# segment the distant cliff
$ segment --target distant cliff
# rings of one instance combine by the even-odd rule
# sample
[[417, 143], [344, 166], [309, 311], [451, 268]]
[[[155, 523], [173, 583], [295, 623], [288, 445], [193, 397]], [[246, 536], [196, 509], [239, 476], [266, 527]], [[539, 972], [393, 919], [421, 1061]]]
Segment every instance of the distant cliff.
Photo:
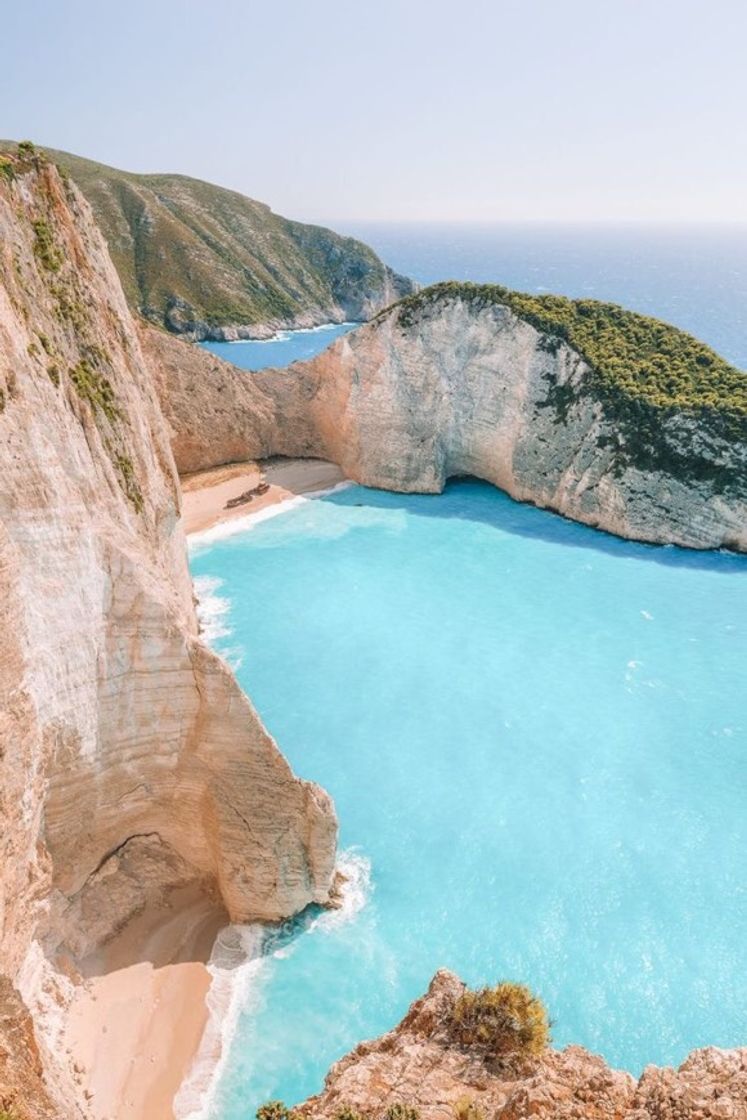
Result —
[[324, 228], [292, 221], [273, 213], [267, 205], [207, 182], [175, 174], [137, 174], [125, 172], [61, 151], [41, 149], [74, 179], [92, 206], [96, 220], [105, 237], [131, 308], [154, 322], [193, 338], [231, 339], [269, 336], [280, 328], [309, 327], [326, 322], [363, 321], [414, 289], [412, 283], [385, 266], [367, 245]]
[[[336, 823], [329, 797], [319, 788], [295, 777], [227, 667], [199, 638], [180, 516], [180, 499], [173, 459], [148, 365], [105, 244], [78, 189], [45, 160], [25, 151], [0, 161], [0, 670], [0, 968], [33, 1012], [42, 1062], [68, 1116], [75, 1096], [64, 1052], [40, 1029], [53, 1021], [74, 961], [104, 943], [134, 915], [169, 898], [172, 889], [191, 882], [221, 900], [234, 920], [278, 919], [328, 897], [334, 862]], [[0, 1053], [7, 1065], [0, 1091], [30, 1082], [24, 1066], [12, 1063], [14, 1038], [22, 1036], [21, 1012], [2, 1013], [17, 997], [0, 975]], [[22, 1095], [12, 1097], [14, 1114], [43, 1114]], [[65, 958], [65, 978], [55, 967]]]

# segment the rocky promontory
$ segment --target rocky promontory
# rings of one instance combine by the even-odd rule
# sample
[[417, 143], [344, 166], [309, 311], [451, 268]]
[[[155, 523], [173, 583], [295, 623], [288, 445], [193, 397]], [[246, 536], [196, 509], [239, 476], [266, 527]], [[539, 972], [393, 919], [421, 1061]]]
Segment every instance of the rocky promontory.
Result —
[[678, 1069], [649, 1066], [638, 1080], [627, 1073], [609, 1068], [603, 1059], [576, 1045], [559, 1051], [548, 1047], [528, 1058], [508, 1052], [501, 1061], [492, 1060], [484, 1048], [455, 1041], [449, 1024], [466, 986], [452, 973], [440, 970], [433, 979], [426, 995], [413, 1004], [400, 1025], [378, 1039], [362, 1043], [330, 1069], [323, 1091], [292, 1112], [307, 1120], [470, 1120], [716, 1120], [742, 1120], [747, 1114], [747, 1047], [730, 1050], [707, 1048], [694, 1051]]
[[443, 284], [411, 296], [345, 336], [312, 361], [248, 375], [200, 351], [181, 357], [169, 340], [151, 334], [152, 345], [164, 358], [160, 391], [180, 470], [196, 470], [241, 457], [254, 458], [274, 454], [329, 458], [357, 483], [396, 491], [439, 492], [449, 478], [468, 475], [490, 481], [514, 497], [625, 538], [697, 548], [747, 549], [747, 377], [694, 338], [668, 325], [608, 304], [524, 295], [491, 285]]

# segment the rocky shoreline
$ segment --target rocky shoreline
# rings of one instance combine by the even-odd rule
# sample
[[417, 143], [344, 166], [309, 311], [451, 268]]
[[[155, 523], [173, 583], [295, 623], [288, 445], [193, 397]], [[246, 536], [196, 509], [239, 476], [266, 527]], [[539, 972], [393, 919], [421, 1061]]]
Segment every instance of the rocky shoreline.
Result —
[[455, 1044], [445, 1024], [466, 987], [452, 972], [440, 971], [435, 975], [425, 996], [415, 1002], [397, 1027], [374, 1041], [363, 1042], [330, 1069], [322, 1092], [291, 1112], [307, 1120], [340, 1120], [341, 1116], [366, 1120], [398, 1116], [406, 1120], [574, 1120], [742, 1120], [747, 1114], [747, 1047], [723, 1051], [712, 1047], [694, 1051], [677, 1070], [648, 1066], [639, 1079], [607, 1066], [603, 1059], [576, 1045], [558, 1051], [549, 1048], [536, 1059], [495, 1064], [472, 1046]]

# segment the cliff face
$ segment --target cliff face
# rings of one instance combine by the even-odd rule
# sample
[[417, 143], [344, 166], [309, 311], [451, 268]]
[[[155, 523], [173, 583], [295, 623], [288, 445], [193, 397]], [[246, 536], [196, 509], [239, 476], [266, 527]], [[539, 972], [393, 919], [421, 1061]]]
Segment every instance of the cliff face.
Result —
[[333, 869], [336, 823], [330, 800], [320, 788], [296, 779], [228, 669], [199, 639], [179, 515], [179, 496], [173, 460], [148, 366], [106, 248], [81, 195], [50, 165], [29, 156], [3, 163], [0, 185], [0, 625], [0, 965], [33, 1008], [50, 996], [51, 960], [88, 953], [150, 903], [162, 901], [173, 887], [193, 881], [222, 899], [233, 920], [276, 919], [327, 899]]
[[194, 338], [232, 339], [268, 337], [279, 329], [314, 326], [325, 322], [362, 321], [413, 290], [413, 283], [389, 269], [367, 245], [324, 228], [295, 222], [273, 213], [268, 206], [227, 189], [184, 176], [167, 174], [140, 175], [121, 171], [68, 153], [46, 150], [48, 155], [71, 175], [90, 203], [105, 238], [131, 308], [175, 332]]
[[[701, 362], [713, 362], [702, 384], [695, 378], [684, 405], [665, 401], [661, 406], [602, 380], [585, 356], [548, 324], [544, 330], [501, 300], [480, 300], [448, 289], [415, 296], [416, 310], [404, 302], [344, 337], [312, 361], [248, 375], [195, 349], [187, 357], [178, 343], [151, 335], [153, 349], [164, 357], [164, 373], [159, 385], [180, 471], [194, 470], [239, 458], [277, 454], [324, 457], [338, 463], [348, 477], [365, 485], [398, 491], [439, 492], [449, 477], [468, 474], [490, 481], [515, 497], [626, 538], [700, 548], [747, 549], [747, 417], [722, 402], [720, 359], [681, 331], [611, 308], [636, 333], [643, 352], [646, 330], [657, 331], [651, 345], [662, 348], [666, 374], [666, 349], [684, 345], [687, 359], [699, 370]], [[747, 376], [723, 364], [723, 379], [739, 404], [747, 390]]]
[[450, 1042], [442, 1025], [465, 987], [454, 974], [443, 971], [436, 974], [425, 997], [414, 1003], [400, 1025], [377, 1040], [363, 1043], [331, 1068], [322, 1094], [309, 1100], [297, 1111], [308, 1120], [332, 1120], [344, 1106], [368, 1117], [383, 1117], [387, 1109], [396, 1104], [418, 1109], [421, 1120], [438, 1120], [455, 1115], [455, 1109], [468, 1120], [526, 1120], [527, 1116], [540, 1120], [741, 1120], [747, 1113], [747, 1048], [724, 1050], [709, 1048], [693, 1052], [678, 1070], [648, 1067], [637, 1083], [628, 1073], [611, 1070], [602, 1059], [575, 1045], [561, 1051], [547, 1050], [541, 1057], [511, 1071], [493, 1068], [477, 1055]]

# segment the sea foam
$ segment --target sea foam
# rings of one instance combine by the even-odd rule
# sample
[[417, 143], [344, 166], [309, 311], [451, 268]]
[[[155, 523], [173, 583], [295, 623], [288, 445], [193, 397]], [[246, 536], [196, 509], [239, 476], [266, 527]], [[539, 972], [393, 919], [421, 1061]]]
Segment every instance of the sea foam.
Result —
[[345, 878], [342, 889], [342, 904], [339, 909], [322, 911], [306, 924], [298, 924], [296, 935], [282, 936], [282, 931], [293, 923], [284, 923], [278, 927], [258, 923], [227, 926], [218, 933], [207, 968], [211, 976], [211, 984], [206, 1000], [208, 1020], [196, 1057], [174, 1100], [175, 1120], [209, 1120], [213, 1117], [216, 1094], [228, 1061], [232, 1041], [235, 1037], [242, 1017], [261, 1005], [263, 986], [275, 961], [280, 961], [294, 952], [300, 937], [330, 933], [355, 918], [365, 905], [372, 890], [370, 861], [354, 848], [339, 853], [337, 867]]

